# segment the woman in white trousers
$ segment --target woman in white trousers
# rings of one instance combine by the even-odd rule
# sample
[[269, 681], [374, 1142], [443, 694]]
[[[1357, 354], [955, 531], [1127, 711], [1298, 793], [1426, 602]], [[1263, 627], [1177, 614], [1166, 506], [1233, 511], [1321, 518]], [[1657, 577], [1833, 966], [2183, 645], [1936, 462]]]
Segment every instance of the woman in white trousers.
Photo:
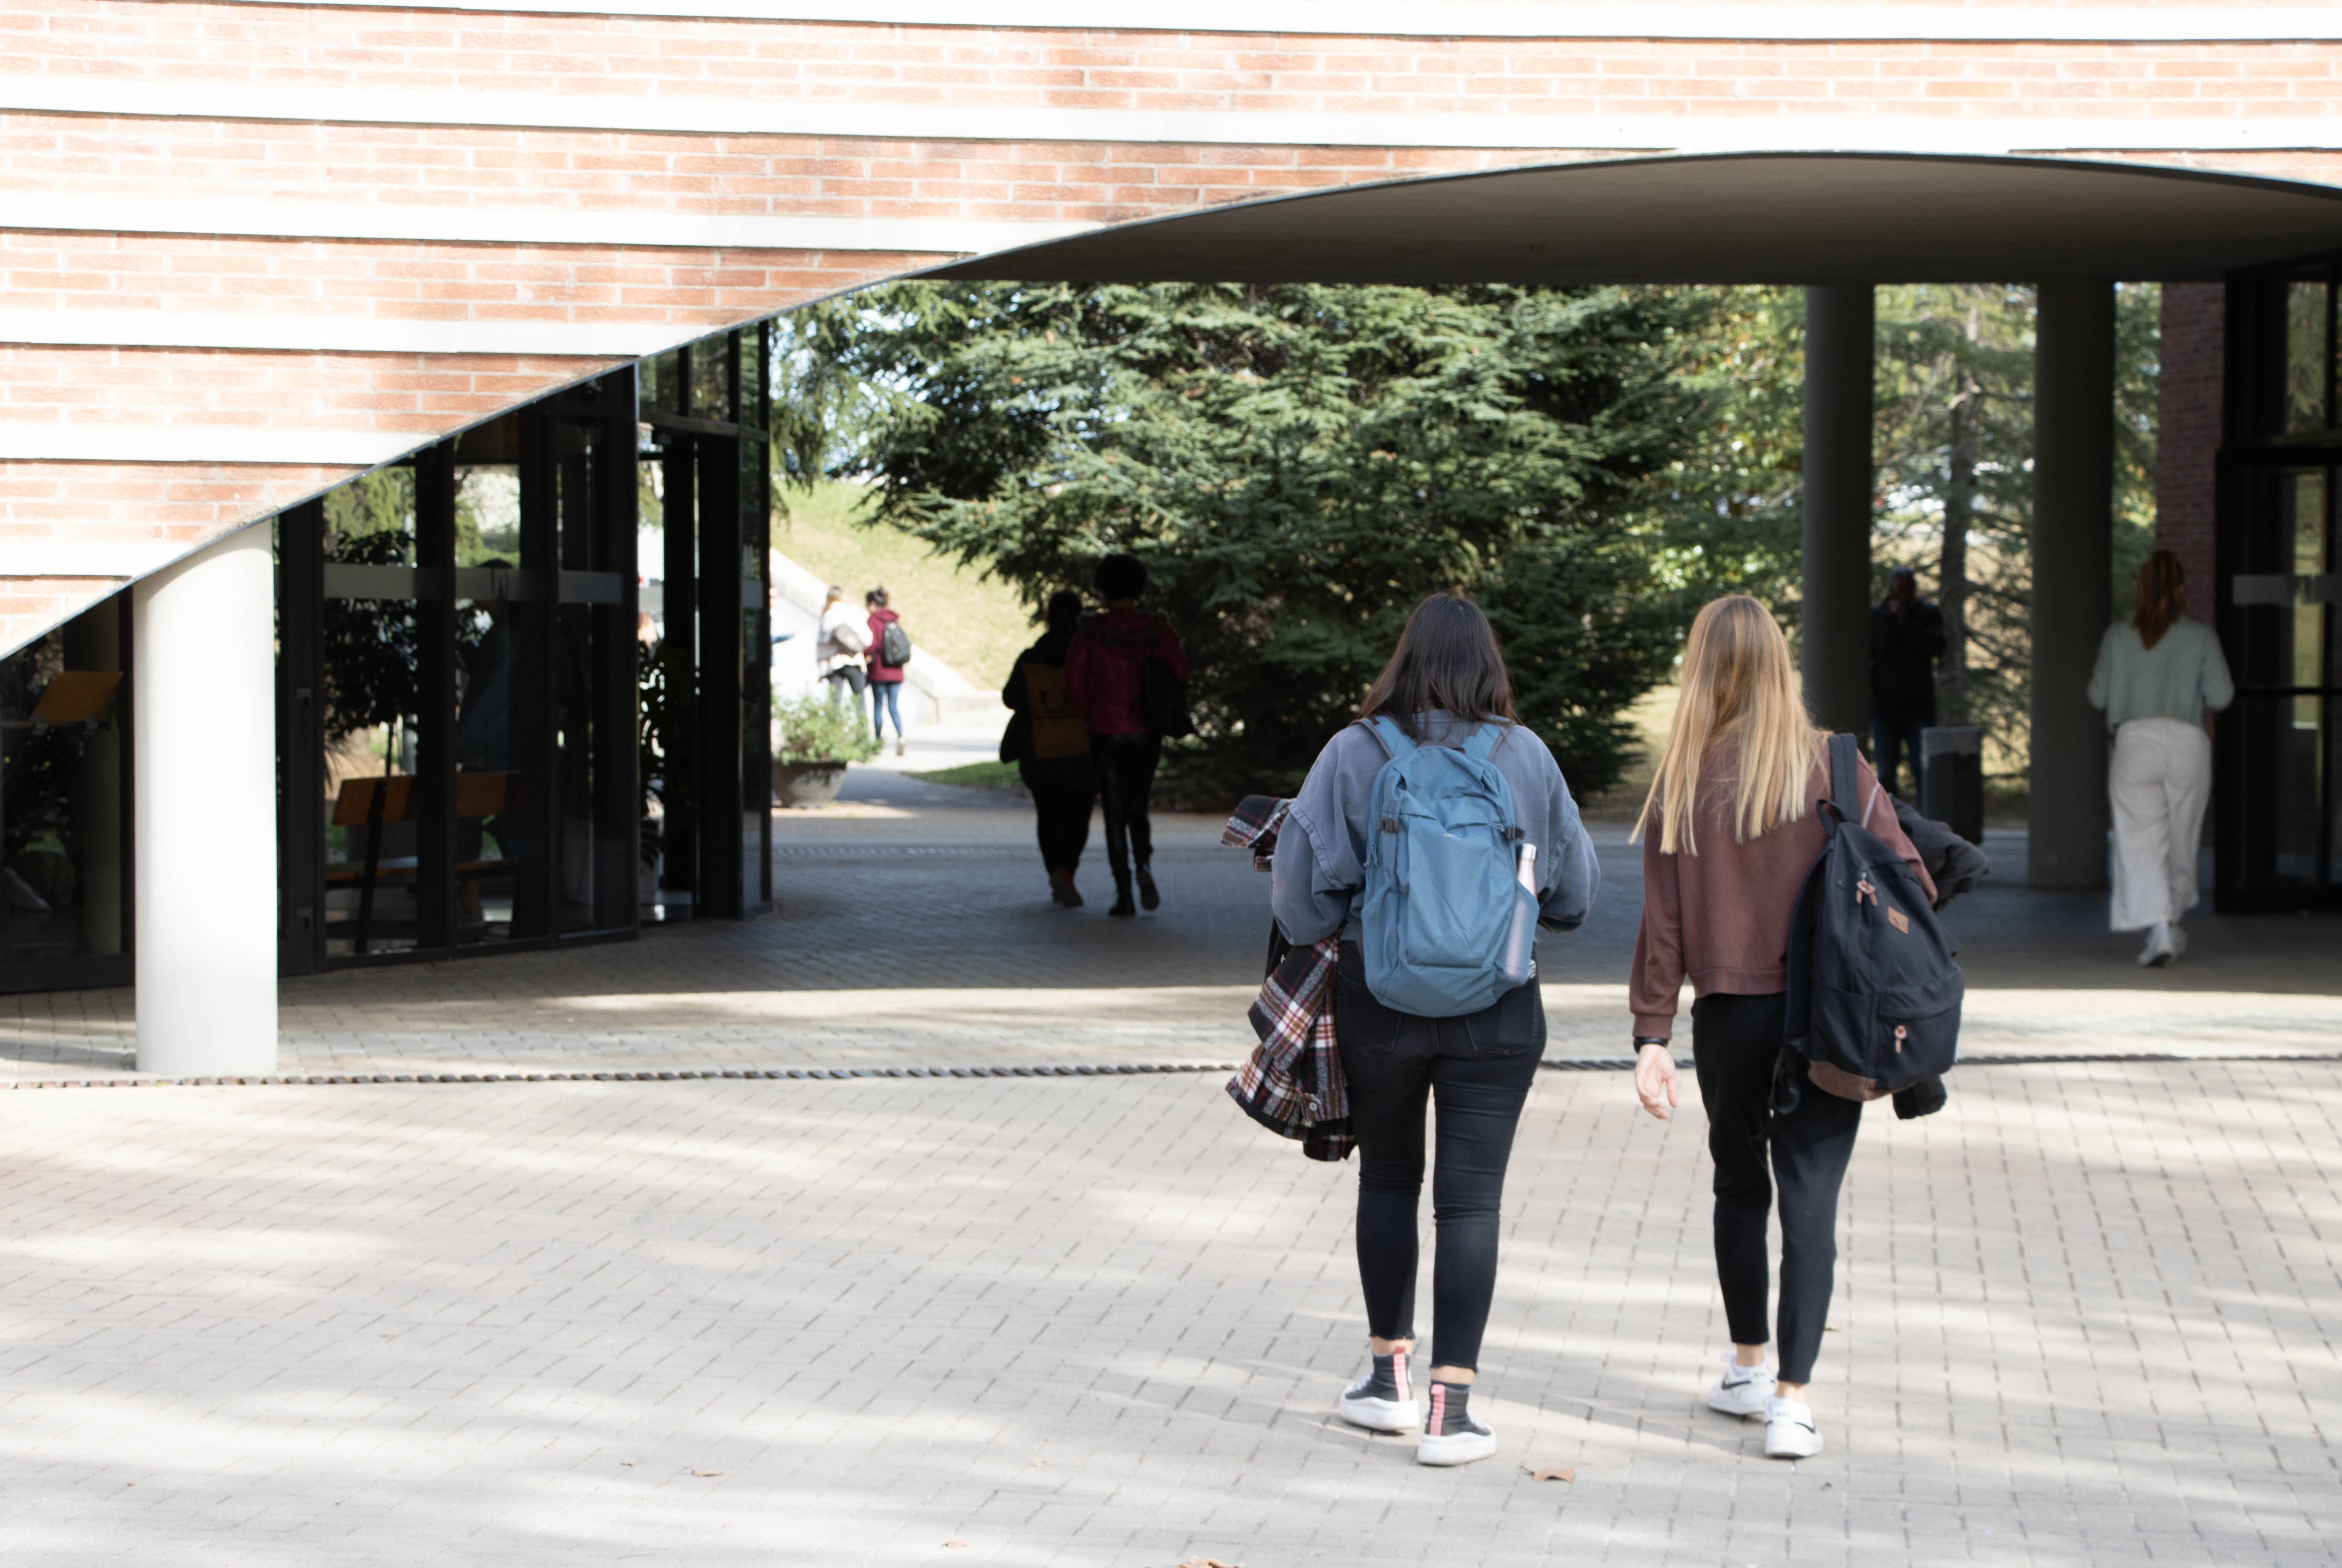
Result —
[[2141, 569], [2137, 612], [2105, 634], [2088, 691], [2091, 704], [2104, 710], [2115, 742], [2108, 780], [2115, 838], [2110, 925], [2117, 932], [2145, 931], [2147, 939], [2137, 961], [2142, 966], [2163, 966], [2176, 960], [2187, 947], [2180, 917], [2197, 901], [2197, 854], [2211, 781], [2211, 742], [2203, 726], [2203, 712], [2225, 708], [2234, 697], [2233, 684], [2215, 633], [2202, 623], [2183, 617], [2185, 574], [2172, 553], [2157, 549]]

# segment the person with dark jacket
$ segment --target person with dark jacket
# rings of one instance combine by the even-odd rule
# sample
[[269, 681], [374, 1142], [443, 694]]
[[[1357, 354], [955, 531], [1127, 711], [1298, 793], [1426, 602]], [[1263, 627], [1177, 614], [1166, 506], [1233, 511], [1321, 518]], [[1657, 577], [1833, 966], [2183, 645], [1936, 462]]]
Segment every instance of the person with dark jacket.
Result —
[[[1687, 640], [1677, 709], [1635, 834], [1642, 839], [1646, 895], [1628, 984], [1636, 1055], [1634, 1087], [1645, 1109], [1664, 1121], [1677, 1104], [1671, 1031], [1683, 981], [1693, 983], [1694, 1066], [1709, 1124], [1716, 1264], [1734, 1348], [1706, 1403], [1725, 1414], [1765, 1417], [1767, 1456], [1798, 1459], [1823, 1450], [1807, 1393], [1821, 1344], [1835, 1274], [1835, 1213], [1861, 1117], [1861, 1103], [1816, 1090], [1800, 1094], [1794, 1111], [1776, 1114], [1775, 1084], [1785, 1046], [1787, 956], [1797, 901], [1828, 838], [1816, 802], [1830, 794], [1825, 736], [1811, 723], [1784, 634], [1757, 600], [1737, 595], [1711, 602], [1696, 616]], [[1906, 862], [1931, 903], [1938, 891], [1872, 770], [1857, 764], [1857, 823]], [[1777, 1183], [1781, 1237], [1777, 1370], [1767, 1356], [1768, 1223]]]
[[1900, 757], [1907, 750], [1916, 795], [1922, 763], [1918, 749], [1920, 732], [1937, 723], [1936, 659], [1948, 645], [1940, 607], [1917, 596], [1915, 572], [1909, 567], [1896, 567], [1890, 574], [1888, 596], [1872, 611], [1870, 633], [1872, 730], [1877, 774], [1890, 794], [1899, 794]]
[[882, 744], [886, 717], [891, 713], [897, 733], [897, 756], [905, 753], [904, 727], [899, 701], [900, 687], [905, 680], [905, 667], [887, 664], [884, 658], [885, 628], [901, 617], [888, 606], [889, 595], [882, 585], [866, 594], [866, 605], [869, 611], [866, 622], [866, 683], [871, 694], [874, 737]]
[[1086, 843], [1097, 786], [1086, 729], [1069, 702], [1064, 667], [1082, 615], [1079, 594], [1067, 589], [1053, 594], [1046, 606], [1046, 634], [1020, 656], [1001, 694], [1013, 716], [1003, 744], [1003, 761], [1014, 761], [1036, 806], [1037, 834], [1054, 902], [1070, 908], [1084, 904], [1074, 879]]
[[[1367, 1373], [1338, 1396], [1337, 1414], [1351, 1423], [1389, 1433], [1421, 1429], [1417, 1462], [1449, 1466], [1487, 1458], [1497, 1449], [1494, 1432], [1467, 1409], [1496, 1286], [1504, 1181], [1518, 1120], [1539, 1068], [1547, 1033], [1540, 992], [1534, 978], [1462, 1016], [1426, 1017], [1386, 1005], [1369, 987], [1363, 894], [1376, 841], [1375, 783], [1392, 754], [1365, 722], [1341, 729], [1318, 755], [1278, 832], [1272, 867], [1272, 905], [1282, 937], [1301, 948], [1338, 936], [1333, 1000], [1336, 1048], [1360, 1160], [1355, 1243], [1369, 1334]], [[1487, 617], [1466, 597], [1441, 593], [1418, 605], [1363, 705], [1362, 721], [1386, 717], [1419, 746], [1465, 748], [1493, 725], [1488, 761], [1505, 779], [1521, 837], [1537, 849], [1533, 875], [1540, 926], [1571, 932], [1582, 926], [1599, 886], [1599, 864], [1560, 769], [1545, 742], [1514, 718], [1509, 675]], [[1432, 1178], [1436, 1243], [1428, 1413], [1418, 1417], [1409, 1371], [1415, 1342], [1419, 1203], [1426, 1159], [1426, 1107], [1435, 1119]]]
[[1179, 638], [1164, 617], [1136, 608], [1146, 585], [1146, 567], [1133, 555], [1119, 554], [1106, 556], [1096, 570], [1095, 585], [1107, 606], [1103, 614], [1084, 620], [1071, 643], [1065, 665], [1066, 684], [1073, 705], [1087, 726], [1103, 811], [1106, 850], [1117, 895], [1109, 915], [1129, 917], [1137, 913], [1131, 898], [1135, 878], [1140, 902], [1148, 911], [1159, 907], [1160, 896], [1151, 872], [1150, 788], [1161, 757], [1162, 739], [1139, 713], [1144, 664], [1159, 657], [1180, 684], [1188, 680], [1188, 666]]

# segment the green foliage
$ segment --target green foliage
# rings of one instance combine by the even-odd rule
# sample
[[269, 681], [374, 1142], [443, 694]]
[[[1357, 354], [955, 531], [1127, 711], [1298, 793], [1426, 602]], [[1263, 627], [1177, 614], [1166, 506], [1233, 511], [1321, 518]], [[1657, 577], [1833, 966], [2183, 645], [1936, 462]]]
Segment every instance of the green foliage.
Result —
[[1022, 787], [1021, 773], [1016, 764], [987, 760], [936, 770], [912, 773], [908, 776], [922, 782], [966, 787], [997, 789], [1017, 789]]
[[879, 745], [867, 724], [854, 707], [843, 704], [832, 704], [824, 694], [786, 697], [776, 694], [771, 704], [776, 730], [773, 756], [776, 762], [787, 763], [840, 760], [862, 762], [877, 754]]
[[1522, 651], [1516, 699], [1586, 791], [1616, 777], [1627, 743], [1616, 712], [1665, 674], [1696, 573], [1676, 563], [1648, 481], [1701, 438], [1708, 396], [1676, 371], [1700, 350], [1711, 305], [1691, 291], [1184, 285], [1096, 286], [904, 284], [797, 314], [782, 356], [782, 403], [814, 411], [781, 454], [785, 473], [856, 472], [875, 481], [876, 517], [1009, 581], [1029, 604], [1062, 585], [1086, 588], [1096, 558], [1123, 549], [1148, 563], [1151, 604], [1167, 614], [1189, 645], [1199, 735], [1170, 759], [1185, 794], [1205, 795], [1290, 786], [1356, 705], [1419, 598], [1450, 587], [1485, 597]]
[[[328, 744], [379, 725], [396, 725], [419, 710], [421, 654], [416, 614], [411, 602], [328, 598], [323, 604], [321, 618], [325, 698], [323, 728]], [[350, 534], [329, 531], [325, 539], [325, 558], [332, 562], [379, 565], [411, 565], [406, 533], [383, 529]]]

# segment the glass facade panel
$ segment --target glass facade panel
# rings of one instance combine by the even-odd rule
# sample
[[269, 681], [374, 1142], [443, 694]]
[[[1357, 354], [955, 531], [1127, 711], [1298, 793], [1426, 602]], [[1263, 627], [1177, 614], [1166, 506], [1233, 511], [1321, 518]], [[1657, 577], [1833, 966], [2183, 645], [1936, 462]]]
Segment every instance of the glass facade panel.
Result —
[[405, 951], [417, 944], [418, 794], [415, 787], [422, 694], [414, 470], [395, 467], [361, 477], [327, 496], [325, 508], [322, 632], [325, 948], [334, 957]]
[[691, 345], [688, 355], [691, 386], [691, 414], [712, 421], [731, 422], [734, 418], [733, 378], [736, 367], [735, 334], [725, 334]]
[[2286, 341], [2284, 359], [2284, 430], [2295, 434], [2322, 432], [2329, 428], [2327, 405], [2331, 365], [2328, 334], [2329, 286], [2323, 280], [2294, 280], [2287, 285], [2286, 295]]
[[0, 662], [0, 990], [23, 990], [126, 983], [128, 978], [126, 815], [127, 756], [124, 631], [128, 597], [117, 594]]
[[676, 350], [644, 361], [639, 365], [638, 394], [641, 408], [676, 414], [686, 412], [683, 392], [682, 351]]
[[[519, 606], [532, 582], [521, 524], [521, 480], [518, 462], [457, 462], [453, 470], [455, 529], [455, 823], [456, 898], [455, 940], [465, 945], [503, 941], [534, 932], [515, 923], [520, 877], [532, 837], [527, 829], [530, 801], [518, 767], [523, 735], [517, 712], [523, 682]], [[485, 442], [476, 444], [482, 455], [505, 455]]]

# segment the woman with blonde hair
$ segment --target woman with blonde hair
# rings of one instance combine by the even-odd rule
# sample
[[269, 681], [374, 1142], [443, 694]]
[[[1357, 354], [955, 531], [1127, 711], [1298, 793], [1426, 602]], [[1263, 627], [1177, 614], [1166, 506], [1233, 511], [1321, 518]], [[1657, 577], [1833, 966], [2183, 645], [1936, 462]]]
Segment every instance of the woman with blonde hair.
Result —
[[[1768, 1457], [1804, 1458], [1823, 1448], [1807, 1395], [1834, 1284], [1836, 1204], [1857, 1130], [1861, 1104], [1808, 1088], [1787, 1114], [1773, 1114], [1776, 1073], [1803, 1068], [1783, 1061], [1787, 953], [1795, 902], [1827, 839], [1816, 803], [1828, 796], [1826, 735], [1811, 724], [1783, 632], [1756, 599], [1735, 595], [1706, 604], [1693, 623], [1684, 659], [1678, 707], [1635, 834], [1643, 842], [1645, 897], [1630, 980], [1639, 1101], [1654, 1116], [1667, 1120], [1678, 1100], [1670, 1036], [1682, 981], [1692, 980], [1695, 1072], [1709, 1122], [1716, 1260], [1734, 1350], [1706, 1402], [1725, 1414], [1766, 1416]], [[1931, 900], [1935, 888], [1870, 766], [1858, 765], [1859, 824], [1907, 860]], [[1767, 1222], [1777, 1180], [1782, 1241], [1778, 1368], [1767, 1358]]]
[[2091, 704], [2105, 711], [2115, 743], [2108, 781], [2115, 841], [2109, 924], [2113, 931], [2147, 933], [2137, 963], [2158, 968], [2177, 959], [2187, 944], [2179, 919], [2198, 900], [2196, 863], [2210, 784], [2211, 754], [2202, 713], [2227, 707], [2235, 691], [2217, 635], [2203, 623], [2184, 617], [2186, 574], [2170, 551], [2157, 549], [2141, 567], [2136, 614], [2106, 632], [2087, 692]]

